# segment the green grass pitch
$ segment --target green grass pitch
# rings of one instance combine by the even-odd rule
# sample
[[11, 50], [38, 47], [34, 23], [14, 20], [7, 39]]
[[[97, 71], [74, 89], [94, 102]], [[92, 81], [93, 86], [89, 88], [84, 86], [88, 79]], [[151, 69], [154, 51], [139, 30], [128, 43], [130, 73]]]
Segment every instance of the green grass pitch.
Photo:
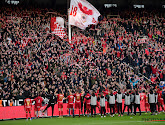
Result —
[[0, 121], [0, 125], [165, 125], [165, 121], [157, 121], [147, 122], [143, 120], [149, 118], [165, 119], [165, 115], [164, 113], [160, 113], [162, 114], [152, 116], [149, 114], [145, 115], [147, 114], [142, 113], [142, 114], [140, 117], [138, 113], [137, 116], [129, 116], [125, 115], [122, 117], [114, 116], [116, 117], [111, 117], [108, 115], [104, 118], [105, 117], [101, 118], [98, 114], [95, 118], [90, 117], [82, 116], [79, 118], [77, 115], [75, 118], [69, 117], [59, 118], [55, 117], [51, 118], [46, 118], [32, 119], [32, 121], [28, 120], [27, 122], [25, 119], [16, 120]]

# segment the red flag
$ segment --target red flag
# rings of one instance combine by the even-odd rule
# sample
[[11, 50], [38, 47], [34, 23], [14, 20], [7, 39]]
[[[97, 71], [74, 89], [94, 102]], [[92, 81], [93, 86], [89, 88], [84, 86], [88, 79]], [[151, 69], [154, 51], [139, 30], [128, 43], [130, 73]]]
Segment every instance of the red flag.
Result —
[[56, 17], [52, 17], [51, 20], [51, 22], [50, 27], [52, 32], [57, 28], [57, 24], [55, 23], [56, 21]]
[[60, 17], [52, 17], [51, 20], [51, 24], [50, 25], [52, 33], [53, 33], [58, 36], [62, 39], [64, 39], [62, 38], [66, 35], [64, 29], [64, 19]]

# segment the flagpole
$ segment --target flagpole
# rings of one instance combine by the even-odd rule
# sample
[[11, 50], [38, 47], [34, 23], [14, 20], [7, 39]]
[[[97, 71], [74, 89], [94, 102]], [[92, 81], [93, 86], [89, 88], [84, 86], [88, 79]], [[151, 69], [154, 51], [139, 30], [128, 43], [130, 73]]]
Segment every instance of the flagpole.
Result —
[[71, 25], [69, 23], [69, 8], [68, 11], [68, 31], [69, 43], [71, 43]]
[[67, 0], [67, 8], [68, 20], [68, 35], [69, 43], [71, 43], [71, 25], [69, 25], [69, 18], [70, 12], [69, 14], [70, 10], [69, 8], [70, 6], [70, 0]]

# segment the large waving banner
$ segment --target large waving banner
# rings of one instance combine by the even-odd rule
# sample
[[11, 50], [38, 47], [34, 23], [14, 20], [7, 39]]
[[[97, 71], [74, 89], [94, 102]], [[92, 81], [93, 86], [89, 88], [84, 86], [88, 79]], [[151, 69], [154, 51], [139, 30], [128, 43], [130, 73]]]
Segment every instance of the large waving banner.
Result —
[[92, 5], [88, 2], [85, 0], [71, 0], [70, 7], [69, 23], [71, 25], [73, 25], [79, 27], [81, 29], [85, 29], [85, 28], [89, 26], [87, 25], [94, 24], [96, 25], [98, 22], [98, 18], [100, 15], [99, 11]]

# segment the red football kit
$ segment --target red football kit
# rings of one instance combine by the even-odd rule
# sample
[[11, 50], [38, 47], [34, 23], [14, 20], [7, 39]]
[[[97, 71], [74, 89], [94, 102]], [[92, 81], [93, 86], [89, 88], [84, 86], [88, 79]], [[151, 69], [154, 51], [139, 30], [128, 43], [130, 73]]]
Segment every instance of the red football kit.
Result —
[[158, 95], [158, 112], [160, 112], [160, 108], [161, 106], [162, 110], [164, 110], [165, 112], [164, 101], [162, 97], [162, 91], [160, 90], [157, 91]]
[[58, 108], [63, 108], [63, 101], [64, 95], [62, 94], [58, 94], [57, 96]]
[[148, 100], [148, 95], [147, 95], [144, 93], [140, 93], [140, 99], [143, 100], [144, 100], [145, 106], [146, 107], [150, 106], [149, 105]]
[[39, 111], [42, 106], [42, 104], [43, 100], [41, 96], [36, 97], [33, 101], [35, 101], [35, 111]]
[[148, 99], [148, 95], [144, 95], [144, 97], [145, 107], [149, 107]]
[[90, 98], [91, 96], [88, 92], [84, 99], [84, 103], [86, 103], [86, 109], [89, 110], [90, 110], [91, 106], [90, 105]]
[[32, 102], [30, 98], [26, 98], [24, 101], [24, 108], [26, 112], [30, 112], [32, 108]]
[[157, 91], [158, 95], [158, 103], [159, 103], [163, 105], [163, 100], [162, 95], [162, 91], [158, 90], [160, 91]]
[[81, 109], [81, 94], [77, 93], [78, 94], [74, 94], [75, 100], [75, 108], [78, 109], [76, 108]]
[[68, 104], [67, 108], [73, 108], [73, 106], [74, 96], [72, 95], [70, 95], [66, 98], [68, 98]]
[[143, 100], [144, 100], [144, 96], [147, 94], [144, 93], [140, 93], [139, 96], [140, 94], [140, 99]]

